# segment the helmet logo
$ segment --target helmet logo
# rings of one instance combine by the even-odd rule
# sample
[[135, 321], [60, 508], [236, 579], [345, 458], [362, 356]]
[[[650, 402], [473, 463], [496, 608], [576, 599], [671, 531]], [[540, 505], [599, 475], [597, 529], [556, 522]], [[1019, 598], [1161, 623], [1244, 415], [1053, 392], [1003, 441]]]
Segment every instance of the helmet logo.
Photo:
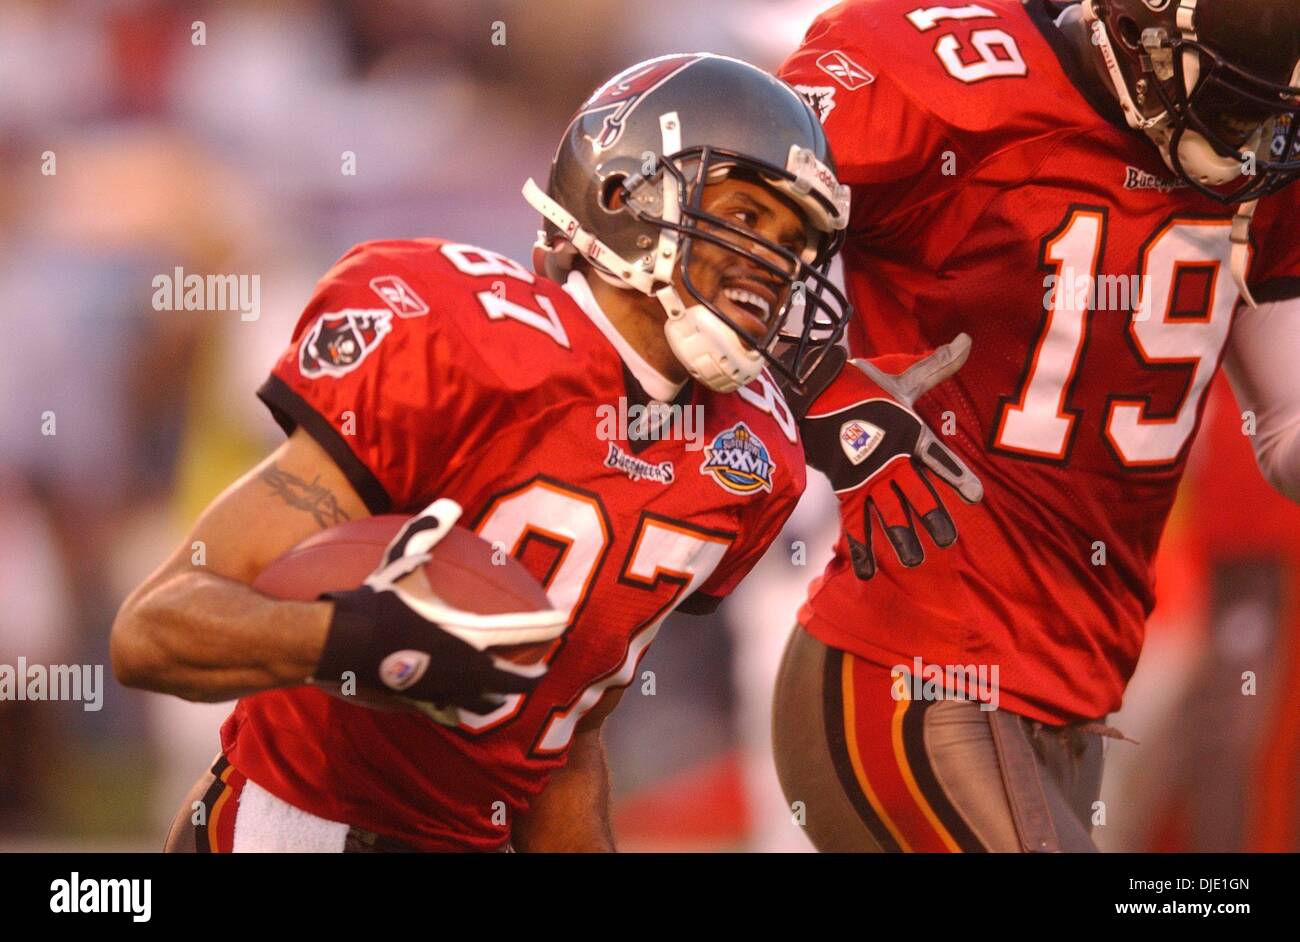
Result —
[[601, 130], [593, 142], [594, 149], [599, 152], [609, 149], [618, 141], [624, 130], [626, 118], [634, 109], [640, 96], [636, 96], [625, 101], [612, 113], [605, 116], [603, 122]]
[[645, 96], [678, 72], [697, 61], [698, 56], [668, 56], [648, 63], [629, 72], [615, 77], [595, 92], [579, 110], [579, 117], [590, 116], [605, 113], [600, 130], [593, 139], [593, 147], [598, 153], [611, 148], [621, 138], [628, 118]]

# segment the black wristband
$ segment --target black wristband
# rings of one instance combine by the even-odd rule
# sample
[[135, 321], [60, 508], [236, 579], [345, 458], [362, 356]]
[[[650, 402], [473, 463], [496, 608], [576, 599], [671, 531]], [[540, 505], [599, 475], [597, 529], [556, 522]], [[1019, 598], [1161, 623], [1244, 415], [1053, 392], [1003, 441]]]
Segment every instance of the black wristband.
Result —
[[318, 664], [313, 674], [314, 681], [341, 682], [345, 672], [354, 672], [359, 683], [373, 687], [381, 686], [377, 660], [371, 650], [375, 635], [375, 626], [369, 614], [357, 610], [355, 599], [360, 594], [374, 594], [368, 586], [359, 589], [321, 594], [319, 599], [333, 601], [334, 607], [325, 644]]
[[315, 674], [316, 681], [339, 682], [347, 672], [354, 673], [358, 685], [424, 701], [474, 708], [490, 704], [482, 698], [485, 690], [502, 694], [523, 692], [535, 686], [537, 677], [497, 669], [491, 656], [410, 609], [393, 591], [377, 591], [364, 585], [356, 589], [326, 593], [320, 597], [334, 603], [329, 630]]

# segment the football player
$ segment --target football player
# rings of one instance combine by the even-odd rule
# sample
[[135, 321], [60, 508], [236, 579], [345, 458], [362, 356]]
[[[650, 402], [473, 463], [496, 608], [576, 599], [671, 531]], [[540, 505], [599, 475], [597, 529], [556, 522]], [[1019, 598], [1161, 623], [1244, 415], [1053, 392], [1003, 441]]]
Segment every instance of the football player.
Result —
[[[287, 441], [210, 505], [175, 554], [125, 601], [113, 629], [112, 664], [123, 683], [197, 700], [241, 698], [221, 731], [221, 756], [182, 805], [167, 843], [172, 850], [605, 849], [611, 847], [600, 727], [669, 612], [711, 610], [762, 555], [802, 493], [805, 471], [795, 423], [769, 370], [807, 377], [844, 330], [846, 302], [824, 275], [847, 222], [848, 191], [838, 180], [821, 126], [798, 94], [769, 74], [735, 59], [699, 54], [650, 59], [614, 77], [583, 103], [558, 144], [546, 190], [529, 181], [523, 195], [545, 218], [532, 269], [488, 249], [436, 238], [366, 243], [349, 251], [319, 283], [285, 352], [258, 393], [288, 435]], [[458, 517], [486, 540], [501, 543], [542, 579], [559, 619], [501, 617], [503, 644], [564, 633], [539, 677], [465, 641], [456, 611], [434, 624], [392, 589]], [[311, 603], [270, 600], [249, 587], [263, 568], [314, 531], [369, 514], [418, 514], [368, 585]], [[372, 710], [303, 684], [309, 679], [339, 682], [349, 671], [363, 686], [440, 706], [442, 718]], [[398, 649], [427, 654], [428, 667], [415, 683], [383, 666]], [[783, 337], [797, 352], [787, 364], [771, 352]], [[206, 566], [190, 564], [194, 542], [206, 545]], [[608, 417], [641, 414], [624, 429]]]
[[[784, 790], [805, 812], [809, 836], [819, 848], [903, 851], [1092, 850], [1091, 827], [1105, 820], [1098, 798], [1107, 715], [1116, 710], [1142, 647], [1144, 621], [1153, 606], [1152, 561], [1201, 416], [1207, 387], [1222, 361], [1250, 418], [1261, 471], [1280, 492], [1300, 500], [1300, 373], [1295, 368], [1300, 301], [1300, 189], [1288, 186], [1300, 171], [1300, 5], [1293, 0], [985, 0], [934, 5], [921, 0], [851, 0], [821, 15], [781, 72], [819, 112], [853, 197], [843, 265], [856, 316], [847, 336], [853, 353], [907, 359], [961, 332], [970, 335], [944, 355], [970, 357], [960, 375], [910, 407], [927, 383], [850, 368], [819, 399], [810, 383], [804, 432], [811, 463], [826, 469], [841, 498], [843, 535], [832, 563], [812, 587], [786, 654], [777, 690], [775, 744]], [[927, 454], [934, 439], [946, 442], [984, 482], [984, 503], [940, 502], [934, 481], [948, 481], [971, 499], [979, 488]], [[927, 543], [951, 547], [920, 567]]]

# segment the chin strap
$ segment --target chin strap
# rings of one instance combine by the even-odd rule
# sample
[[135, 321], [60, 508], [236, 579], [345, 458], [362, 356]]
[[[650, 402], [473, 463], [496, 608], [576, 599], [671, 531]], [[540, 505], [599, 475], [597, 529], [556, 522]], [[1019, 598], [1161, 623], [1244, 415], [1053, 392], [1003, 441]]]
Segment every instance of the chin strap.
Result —
[[[597, 272], [608, 279], [607, 272], [621, 285], [629, 287], [648, 295], [653, 293], [654, 279], [651, 274], [628, 262], [590, 232], [582, 228], [577, 219], [541, 189], [530, 177], [521, 189], [525, 200], [549, 222], [556, 226], [577, 252], [593, 264]], [[535, 248], [546, 254], [554, 251], [546, 242], [546, 235], [543, 231]]]
[[701, 303], [684, 308], [675, 289], [670, 285], [655, 293], [669, 315], [664, 327], [666, 337], [675, 356], [693, 378], [714, 391], [728, 393], [746, 385], [758, 376], [764, 365], [763, 357], [743, 342], [735, 332]]
[[1169, 117], [1166, 111], [1152, 118], [1146, 118], [1133, 100], [1104, 23], [1095, 8], [1095, 0], [1084, 0], [1081, 9], [1083, 20], [1090, 31], [1092, 44], [1099, 50], [1127, 122], [1132, 129], [1147, 131], [1157, 128], [1168, 122]]
[[[580, 225], [573, 216], [529, 178], [521, 191], [529, 204], [562, 233], [578, 254], [592, 262], [597, 275], [617, 286], [633, 289], [658, 300], [668, 315], [663, 330], [674, 354], [695, 380], [718, 392], [731, 392], [749, 383], [761, 372], [764, 360], [761, 355], [744, 344], [737, 334], [702, 304], [686, 306], [671, 281], [678, 254], [677, 233], [661, 228], [654, 269], [646, 271], [628, 262]], [[676, 181], [672, 174], [664, 174], [665, 194], [665, 215], [673, 222], [680, 214], [676, 195]], [[535, 249], [544, 256], [554, 253], [543, 232]], [[661, 118], [662, 123], [676, 122], [675, 112]]]

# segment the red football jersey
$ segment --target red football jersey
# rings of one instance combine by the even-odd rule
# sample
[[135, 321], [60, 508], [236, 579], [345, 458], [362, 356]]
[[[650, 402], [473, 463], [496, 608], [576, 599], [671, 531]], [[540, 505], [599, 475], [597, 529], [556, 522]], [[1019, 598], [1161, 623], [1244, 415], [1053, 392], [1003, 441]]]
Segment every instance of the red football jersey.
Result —
[[494, 252], [433, 239], [368, 243], [350, 251], [320, 283], [275, 371], [259, 393], [286, 431], [301, 426], [327, 449], [374, 513], [415, 513], [437, 497], [451, 497], [464, 507], [462, 522], [490, 541], [499, 541], [540, 578], [554, 606], [571, 617], [540, 687], [483, 717], [462, 712], [459, 728], [442, 727], [421, 716], [370, 711], [307, 686], [266, 692], [241, 700], [222, 730], [223, 751], [240, 772], [286, 801], [313, 814], [394, 837], [427, 849], [494, 849], [509, 840], [508, 825], [562, 763], [578, 722], [611, 690], [627, 686], [661, 622], [674, 608], [705, 612], [727, 594], [764, 552], [799, 499], [806, 479], [794, 420], [768, 374], [731, 396], [688, 382], [656, 431], [629, 442], [624, 427], [648, 400], [609, 337], [612, 330], [580, 279], [574, 294]]
[[[822, 14], [780, 73], [818, 110], [855, 201], [844, 261], [846, 283], [857, 312], [849, 342], [856, 355], [924, 351], [965, 332], [974, 340], [970, 359], [958, 376], [921, 400], [918, 409], [985, 482], [986, 500], [973, 508], [948, 498], [961, 538], [953, 548], [935, 552], [914, 572], [888, 558], [870, 583], [855, 579], [843, 541], [800, 614], [813, 635], [878, 663], [997, 664], [1003, 704], [1048, 723], [1098, 717], [1117, 709], [1142, 645], [1145, 617], [1153, 605], [1152, 560], [1234, 318], [1249, 318], [1229, 271], [1231, 210], [1177, 182], [1147, 138], [1128, 129], [1108, 92], [1083, 80], [1089, 66], [1059, 32], [1047, 0], [983, 0], [979, 3], [926, 7], [921, 0], [854, 0]], [[1259, 301], [1300, 295], [1299, 187], [1262, 200], [1254, 224], [1249, 282]]]

